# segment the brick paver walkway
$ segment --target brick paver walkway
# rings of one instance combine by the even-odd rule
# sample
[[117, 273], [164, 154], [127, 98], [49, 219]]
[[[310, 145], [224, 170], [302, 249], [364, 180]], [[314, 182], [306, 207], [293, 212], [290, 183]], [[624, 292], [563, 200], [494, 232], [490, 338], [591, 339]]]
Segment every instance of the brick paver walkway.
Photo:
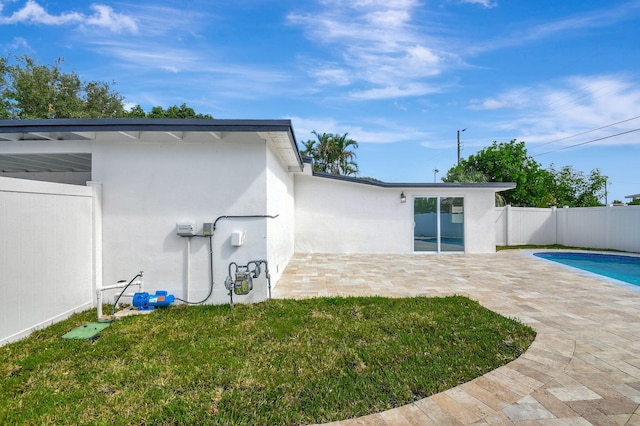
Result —
[[516, 317], [537, 330], [537, 338], [527, 352], [509, 364], [467, 383], [409, 405], [364, 417], [333, 423], [340, 426], [367, 425], [513, 425], [640, 425], [640, 291], [608, 283], [525, 255], [525, 251], [511, 250], [485, 255], [348, 255], [296, 254], [274, 290], [274, 297], [305, 297], [343, 295], [379, 295], [398, 297], [419, 295], [432, 296], [459, 294], [468, 296], [488, 308], [507, 316]]

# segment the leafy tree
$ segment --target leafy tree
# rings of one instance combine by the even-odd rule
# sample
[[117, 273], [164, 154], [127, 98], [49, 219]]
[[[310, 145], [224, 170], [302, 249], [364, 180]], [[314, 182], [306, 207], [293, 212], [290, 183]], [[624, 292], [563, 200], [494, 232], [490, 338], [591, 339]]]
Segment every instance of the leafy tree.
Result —
[[114, 91], [109, 83], [98, 81], [82, 81], [75, 72], [65, 73], [62, 69], [63, 60], [59, 57], [53, 65], [43, 65], [31, 57], [26, 55], [14, 58], [14, 63], [10, 63], [8, 58], [0, 58], [0, 119], [39, 119], [62, 118], [118, 118], [122, 117], [137, 118], [213, 118], [208, 114], [199, 114], [185, 104], [164, 109], [159, 106], [154, 107], [147, 114], [139, 104], [127, 112], [124, 107], [124, 99], [118, 92]]
[[123, 97], [112, 91], [109, 85], [106, 82], [92, 81], [85, 84], [84, 89], [84, 105], [78, 116], [80, 118], [112, 118], [121, 117], [125, 114], [123, 103]]
[[558, 206], [583, 207], [598, 206], [602, 204], [600, 201], [605, 195], [607, 176], [602, 176], [599, 169], [595, 169], [590, 172], [589, 176], [585, 176], [583, 172], [574, 170], [571, 166], [564, 166], [559, 170], [555, 170], [553, 163], [549, 168], [549, 172], [553, 175], [554, 183], [550, 190], [551, 199], [550, 204]]
[[134, 106], [130, 111], [126, 113], [126, 116], [130, 118], [169, 118], [192, 119], [212, 119], [213, 117], [208, 114], [203, 114], [197, 113], [184, 103], [179, 106], [171, 106], [165, 110], [160, 106], [153, 107], [150, 112], [145, 112], [140, 105]]
[[[469, 169], [455, 168], [452, 172], [447, 175], [446, 178], [448, 182], [456, 182], [479, 183], [488, 182], [489, 178], [483, 173], [477, 170]], [[497, 192], [495, 194], [495, 206], [505, 206], [507, 203], [503, 195]]]
[[552, 179], [550, 173], [545, 170], [527, 153], [524, 142], [518, 142], [514, 139], [508, 143], [499, 143], [494, 141], [492, 145], [463, 160], [459, 164], [451, 168], [443, 179], [444, 182], [469, 182], [470, 176], [475, 176], [474, 180], [483, 174], [486, 182], [515, 182], [517, 186], [513, 189], [501, 193], [505, 203], [517, 206], [526, 206], [547, 207], [549, 199], [547, 188]]
[[524, 142], [513, 140], [508, 143], [493, 142], [491, 146], [482, 150], [465, 160], [461, 160], [460, 164], [451, 168], [442, 180], [446, 182], [516, 182], [517, 188], [501, 193], [502, 197], [496, 197], [496, 205], [510, 204], [516, 206], [545, 207], [553, 205], [559, 206], [584, 207], [601, 205], [599, 200], [605, 196], [607, 177], [601, 175], [600, 169], [593, 169], [587, 177], [583, 172], [574, 170], [571, 166], [565, 166], [557, 171], [552, 164], [547, 171], [527, 153]]
[[15, 58], [15, 64], [9, 64], [6, 58], [0, 65], [1, 76], [0, 81], [2, 100], [0, 111], [3, 118], [16, 119], [80, 118], [86, 117], [97, 118], [120, 117], [124, 115], [123, 96], [112, 90], [108, 83], [100, 82], [82, 82], [75, 72], [67, 73], [62, 71], [62, 59], [58, 59], [52, 66], [43, 65], [27, 55]]
[[303, 149], [300, 154], [312, 157], [314, 161], [314, 171], [330, 173], [340, 175], [350, 175], [357, 176], [359, 171], [357, 163], [355, 161], [356, 156], [355, 149], [358, 148], [358, 144], [355, 140], [348, 138], [348, 133], [341, 134], [319, 133], [315, 131], [311, 132], [315, 135], [317, 140], [308, 140], [303, 142]]
[[450, 170], [445, 178], [443, 178], [443, 181], [450, 182], [462, 182], [477, 183], [488, 182], [489, 178], [485, 174], [480, 171], [472, 169], [473, 168], [466, 169], [459, 167], [455, 167]]
[[7, 59], [0, 57], [0, 115], [0, 119], [5, 119], [9, 118], [9, 110], [10, 106], [9, 102], [7, 98], [5, 98], [4, 94], [7, 89], [7, 78], [8, 70]]

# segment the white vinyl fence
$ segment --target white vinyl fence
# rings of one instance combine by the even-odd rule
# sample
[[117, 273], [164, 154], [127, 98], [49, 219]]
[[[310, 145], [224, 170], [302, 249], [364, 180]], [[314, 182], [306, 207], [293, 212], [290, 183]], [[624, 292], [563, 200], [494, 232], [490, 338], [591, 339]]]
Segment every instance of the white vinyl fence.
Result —
[[99, 186], [79, 186], [0, 177], [0, 345], [22, 338], [34, 330], [60, 320], [77, 311], [86, 309], [92, 306], [97, 271], [101, 270], [99, 259], [99, 222]]
[[496, 208], [496, 240], [498, 245], [514, 246], [530, 244], [534, 245], [555, 244], [570, 246], [606, 249], [613, 249], [631, 252], [640, 252], [640, 206], [616, 206], [573, 208], [557, 208], [553, 207], [548, 209], [515, 207], [507, 206]]

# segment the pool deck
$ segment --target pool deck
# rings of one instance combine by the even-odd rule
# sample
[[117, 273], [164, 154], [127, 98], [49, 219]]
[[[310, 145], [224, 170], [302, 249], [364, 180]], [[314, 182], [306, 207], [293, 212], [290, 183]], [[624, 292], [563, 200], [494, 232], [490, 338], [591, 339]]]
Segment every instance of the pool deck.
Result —
[[273, 291], [273, 297], [299, 298], [341, 295], [381, 295], [390, 297], [464, 295], [503, 315], [517, 318], [534, 328], [538, 334], [532, 346], [517, 360], [462, 385], [402, 407], [364, 417], [331, 423], [338, 426], [377, 425], [640, 425], [640, 291], [619, 286], [571, 271], [561, 266], [526, 256], [524, 250], [509, 250], [487, 255], [366, 255], [296, 254]]

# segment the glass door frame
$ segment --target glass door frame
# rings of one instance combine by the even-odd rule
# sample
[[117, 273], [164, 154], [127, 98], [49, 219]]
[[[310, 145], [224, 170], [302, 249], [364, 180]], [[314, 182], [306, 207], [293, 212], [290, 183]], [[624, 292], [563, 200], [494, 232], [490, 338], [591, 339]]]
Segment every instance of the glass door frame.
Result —
[[[462, 195], [457, 196], [447, 195], [413, 195], [412, 212], [413, 227], [412, 234], [412, 252], [416, 254], [419, 253], [429, 253], [433, 254], [448, 253], [466, 253], [466, 229], [464, 217], [465, 211], [465, 197]], [[441, 205], [443, 199], [462, 199], [462, 230], [462, 250], [442, 250], [442, 213]], [[416, 199], [435, 199], [436, 201], [435, 217], [436, 221], [435, 228], [436, 233], [435, 237], [436, 241], [435, 246], [436, 250], [416, 250]], [[449, 214], [453, 215], [453, 211]]]

